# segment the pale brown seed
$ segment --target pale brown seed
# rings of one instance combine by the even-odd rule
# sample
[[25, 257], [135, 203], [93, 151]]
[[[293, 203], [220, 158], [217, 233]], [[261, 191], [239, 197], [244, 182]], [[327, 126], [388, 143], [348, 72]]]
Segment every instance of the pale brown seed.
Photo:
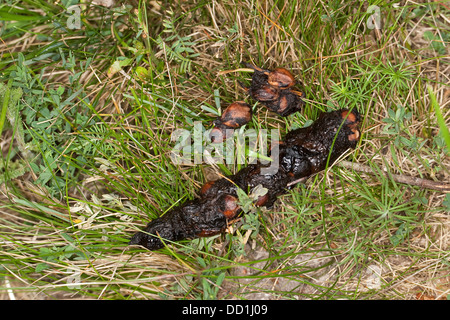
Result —
[[273, 86], [282, 89], [284, 89], [292, 87], [295, 83], [295, 79], [291, 72], [284, 68], [277, 68], [268, 73], [268, 83]]
[[238, 128], [244, 125], [250, 121], [252, 116], [252, 110], [250, 106], [243, 102], [239, 101], [231, 104], [226, 108], [220, 119], [221, 123], [227, 127], [232, 128]]
[[250, 89], [250, 93], [254, 99], [262, 102], [267, 101], [273, 101], [279, 98], [279, 90], [276, 88], [272, 86], [268, 85], [261, 85], [263, 86], [254, 87]]

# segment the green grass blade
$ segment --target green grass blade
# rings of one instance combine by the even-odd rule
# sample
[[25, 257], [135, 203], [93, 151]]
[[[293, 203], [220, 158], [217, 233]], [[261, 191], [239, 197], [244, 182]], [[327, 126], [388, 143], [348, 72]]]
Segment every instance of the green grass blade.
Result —
[[6, 118], [7, 110], [9, 102], [9, 100], [11, 92], [12, 83], [12, 79], [10, 79], [6, 87], [5, 94], [4, 92], [2, 107], [0, 117], [0, 138], [2, 135], [2, 133], [4, 126]]
[[5, 10], [0, 10], [0, 20], [7, 21], [35, 21], [39, 20], [46, 19], [46, 18], [40, 15], [34, 15], [20, 14], [16, 14], [8, 12]]
[[435, 112], [437, 119], [438, 124], [440, 128], [440, 132], [446, 143], [448, 151], [450, 152], [450, 133], [440, 109], [440, 107], [438, 103], [435, 95], [433, 91], [431, 86], [427, 86], [427, 89], [430, 96], [432, 106]]

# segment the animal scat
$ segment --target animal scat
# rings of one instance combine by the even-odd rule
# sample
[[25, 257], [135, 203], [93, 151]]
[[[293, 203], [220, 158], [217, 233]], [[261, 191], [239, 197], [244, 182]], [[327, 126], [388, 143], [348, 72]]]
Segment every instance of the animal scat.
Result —
[[268, 70], [257, 67], [247, 63], [244, 63], [245, 66], [254, 70], [250, 87], [245, 87], [242, 83], [241, 85], [248, 94], [253, 98], [258, 101], [272, 111], [283, 117], [288, 116], [296, 112], [301, 110], [304, 104], [303, 97], [303, 93], [297, 89], [293, 88], [295, 81], [294, 77], [286, 68], [276, 68], [273, 70]]
[[330, 165], [348, 149], [356, 147], [355, 135], [360, 136], [358, 125], [360, 117], [356, 110], [344, 109], [322, 114], [311, 126], [291, 131], [287, 134], [282, 142], [277, 145], [278, 151], [279, 167], [277, 171], [272, 174], [264, 173], [271, 164], [253, 164], [245, 167], [235, 174], [212, 182], [208, 182], [199, 190], [200, 197], [189, 201], [168, 211], [165, 215], [150, 222], [143, 231], [136, 233], [132, 238], [129, 244], [141, 245], [151, 250], [156, 250], [164, 247], [164, 243], [218, 234], [224, 231], [229, 223], [240, 216], [242, 211], [238, 203], [237, 187], [246, 192], [260, 185], [268, 190], [264, 198], [256, 200], [255, 205], [271, 207], [279, 195], [286, 193], [290, 184], [301, 178], [306, 178], [324, 169]]

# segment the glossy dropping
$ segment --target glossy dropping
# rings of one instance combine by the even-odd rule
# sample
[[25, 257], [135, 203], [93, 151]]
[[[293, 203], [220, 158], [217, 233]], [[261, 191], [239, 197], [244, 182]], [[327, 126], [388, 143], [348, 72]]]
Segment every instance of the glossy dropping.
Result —
[[173, 241], [213, 235], [223, 232], [231, 221], [239, 217], [242, 212], [238, 201], [237, 188], [247, 191], [252, 189], [259, 185], [268, 189], [267, 193], [257, 199], [255, 205], [271, 207], [279, 195], [286, 193], [289, 185], [301, 178], [306, 178], [324, 169], [335, 161], [348, 149], [356, 146], [357, 140], [353, 139], [356, 134], [360, 136], [358, 125], [360, 121], [360, 116], [356, 110], [350, 111], [344, 109], [322, 114], [311, 126], [290, 131], [285, 137], [283, 142], [274, 147], [272, 152], [278, 151], [279, 168], [271, 174], [263, 173], [263, 169], [267, 169], [271, 165], [258, 163], [245, 167], [235, 174], [215, 181], [204, 184], [199, 193], [200, 197], [186, 202], [168, 211], [165, 215], [150, 222], [143, 231], [134, 234], [129, 244], [141, 245], [151, 250], [156, 250]]
[[252, 98], [258, 101], [272, 111], [283, 117], [285, 117], [301, 110], [304, 105], [303, 96], [302, 92], [293, 88], [295, 81], [294, 77], [286, 68], [277, 68], [273, 70], [267, 70], [248, 64], [244, 65], [254, 70], [250, 87], [242, 86]]
[[295, 84], [295, 79], [291, 72], [284, 68], [277, 68], [272, 71], [268, 73], [268, 83], [273, 86], [276, 87], [283, 89], [291, 87]]
[[235, 102], [227, 107], [220, 118], [220, 122], [227, 127], [232, 128], [238, 128], [246, 124], [251, 120], [252, 116], [252, 111], [251, 107], [247, 104], [243, 102]]

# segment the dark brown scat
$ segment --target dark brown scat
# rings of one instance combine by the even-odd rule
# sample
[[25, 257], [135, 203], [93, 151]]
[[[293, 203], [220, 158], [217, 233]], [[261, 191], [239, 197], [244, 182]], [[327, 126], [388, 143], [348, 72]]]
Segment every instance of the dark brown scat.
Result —
[[268, 189], [267, 194], [255, 200], [257, 205], [271, 207], [278, 196], [287, 192], [299, 179], [308, 177], [313, 174], [318, 172], [333, 164], [347, 149], [355, 147], [357, 142], [352, 140], [353, 135], [361, 136], [358, 127], [360, 117], [356, 110], [339, 110], [323, 114], [311, 126], [294, 130], [288, 133], [279, 147], [280, 167], [269, 175], [265, 169], [271, 164], [253, 164], [243, 168], [235, 174], [218, 180], [211, 184], [206, 183], [200, 192], [203, 196], [186, 202], [173, 208], [161, 217], [150, 222], [145, 228], [145, 232], [138, 232], [132, 238], [129, 244], [139, 244], [151, 250], [155, 250], [165, 247], [158, 235], [163, 239], [170, 241], [175, 241], [216, 234], [225, 230], [230, 220], [236, 219], [242, 211], [239, 205], [236, 191], [238, 187], [243, 190], [250, 190], [259, 184]]
[[351, 111], [347, 110], [344, 110], [341, 114], [342, 118], [346, 120], [346, 124], [349, 129], [351, 130], [352, 134], [348, 135], [348, 140], [351, 141], [356, 141], [360, 138], [360, 133], [358, 129], [358, 125], [360, 120], [360, 116], [356, 109]]
[[305, 103], [302, 99], [304, 93], [292, 87], [295, 83], [295, 79], [291, 72], [284, 68], [277, 68], [273, 70], [266, 70], [249, 64], [245, 64], [246, 66], [251, 67], [254, 71], [251, 84], [249, 88], [241, 85], [252, 98], [258, 101], [272, 111], [283, 117], [286, 117], [296, 112], [300, 111]]
[[200, 192], [201, 197], [204, 197], [208, 195], [208, 192], [214, 184], [216, 182], [214, 181], [209, 181], [207, 182], [201, 187]]

